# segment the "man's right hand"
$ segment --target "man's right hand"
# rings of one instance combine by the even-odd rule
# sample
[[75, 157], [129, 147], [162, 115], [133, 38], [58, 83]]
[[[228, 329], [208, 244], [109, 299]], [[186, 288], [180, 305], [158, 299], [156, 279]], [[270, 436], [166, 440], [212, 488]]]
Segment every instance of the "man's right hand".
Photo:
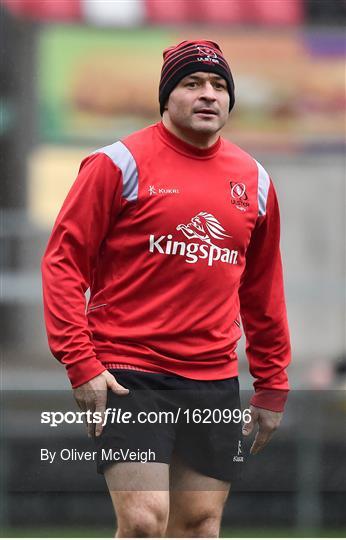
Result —
[[[128, 394], [129, 390], [120, 385], [109, 371], [106, 370], [86, 383], [74, 389], [73, 392], [76, 402], [82, 411], [100, 412], [103, 419], [107, 401], [107, 392], [108, 388], [116, 394], [123, 396]], [[89, 437], [98, 436], [102, 433], [103, 426], [102, 421], [98, 423], [87, 422], [87, 431]]]

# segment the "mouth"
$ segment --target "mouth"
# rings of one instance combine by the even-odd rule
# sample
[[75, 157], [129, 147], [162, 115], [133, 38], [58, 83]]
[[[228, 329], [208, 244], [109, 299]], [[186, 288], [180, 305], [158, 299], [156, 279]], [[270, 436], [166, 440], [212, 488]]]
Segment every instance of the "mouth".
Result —
[[204, 109], [200, 109], [196, 111], [195, 110], [195, 114], [199, 114], [207, 116], [217, 116], [218, 114], [217, 112], [211, 109], [203, 108]]

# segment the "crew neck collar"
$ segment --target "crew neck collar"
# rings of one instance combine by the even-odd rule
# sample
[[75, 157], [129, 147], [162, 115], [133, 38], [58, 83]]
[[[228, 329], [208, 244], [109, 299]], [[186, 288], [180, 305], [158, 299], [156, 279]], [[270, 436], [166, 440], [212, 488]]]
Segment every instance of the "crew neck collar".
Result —
[[202, 159], [208, 159], [212, 157], [216, 154], [219, 149], [221, 145], [221, 137], [219, 137], [215, 143], [208, 148], [204, 149], [199, 148], [184, 141], [169, 131], [164, 125], [162, 121], [157, 123], [157, 127], [159, 134], [161, 138], [167, 145], [171, 147], [178, 152], [193, 158]]

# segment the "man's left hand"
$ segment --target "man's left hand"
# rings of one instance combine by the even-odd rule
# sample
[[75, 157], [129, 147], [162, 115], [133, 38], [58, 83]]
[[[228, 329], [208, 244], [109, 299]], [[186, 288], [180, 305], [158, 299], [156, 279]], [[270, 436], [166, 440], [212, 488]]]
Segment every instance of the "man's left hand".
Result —
[[250, 450], [250, 454], [256, 454], [265, 447], [271, 438], [274, 432], [280, 425], [283, 414], [282, 412], [276, 412], [265, 409], [255, 407], [250, 404], [251, 416], [251, 421], [243, 425], [242, 432], [244, 436], [249, 436], [253, 431], [257, 423], [259, 428]]

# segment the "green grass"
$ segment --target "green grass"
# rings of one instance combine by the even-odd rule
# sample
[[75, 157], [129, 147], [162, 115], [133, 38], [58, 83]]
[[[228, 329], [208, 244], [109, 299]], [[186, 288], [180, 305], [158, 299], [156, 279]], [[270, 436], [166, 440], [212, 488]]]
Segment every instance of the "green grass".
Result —
[[287, 528], [244, 528], [238, 529], [240, 528], [233, 529], [229, 527], [224, 527], [221, 531], [221, 537], [226, 538], [238, 537], [243, 538], [249, 537], [254, 538], [290, 538], [305, 537], [307, 538], [316, 537], [320, 538], [327, 537], [345, 538], [346, 534], [346, 529], [323, 529], [315, 530]]
[[[42, 537], [53, 538], [112, 538], [115, 531], [111, 528], [90, 528], [68, 527], [64, 528], [60, 527], [54, 528], [52, 527], [32, 528], [13, 527], [0, 530], [0, 536], [4, 538], [18, 537], [21, 538], [38, 538]], [[301, 530], [289, 528], [237, 528], [223, 527], [221, 533], [221, 537], [226, 538], [238, 537], [243, 538], [249, 537], [256, 538], [274, 538], [319, 537], [346, 538], [346, 529]]]
[[0, 537], [5, 538], [17, 537], [24, 538], [38, 538], [42, 537], [53, 538], [114, 538], [114, 529], [110, 528], [97, 528], [90, 527], [86, 528], [74, 527], [47, 527], [37, 528], [39, 527], [31, 528], [13, 527], [0, 530]]

